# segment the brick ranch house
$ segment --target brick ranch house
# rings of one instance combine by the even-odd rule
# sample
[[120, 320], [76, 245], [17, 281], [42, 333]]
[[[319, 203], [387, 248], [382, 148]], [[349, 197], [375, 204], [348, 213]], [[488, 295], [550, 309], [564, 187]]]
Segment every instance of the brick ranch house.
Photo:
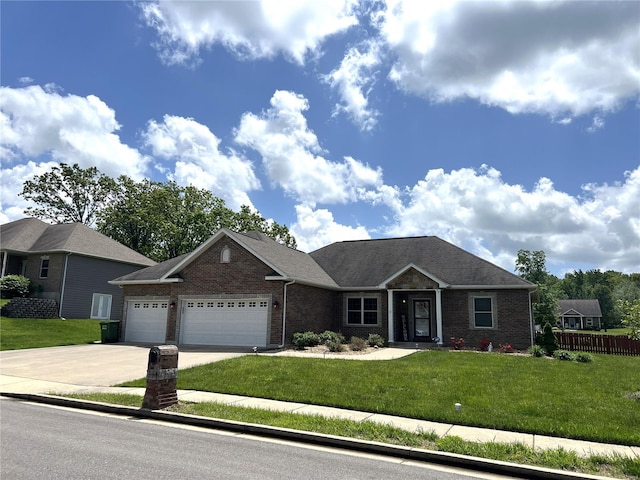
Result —
[[533, 340], [531, 297], [536, 285], [436, 237], [420, 237], [338, 242], [308, 253], [286, 247], [258, 232], [241, 234], [223, 228], [192, 252], [118, 278], [109, 282], [123, 288], [124, 298], [122, 340], [129, 342], [274, 348], [290, 343], [293, 332], [334, 330], [349, 336], [367, 337], [370, 332], [380, 334], [389, 342], [434, 342], [448, 346], [451, 337], [463, 337], [467, 346], [475, 347], [482, 338], [497, 344], [508, 342], [520, 350], [529, 347]]

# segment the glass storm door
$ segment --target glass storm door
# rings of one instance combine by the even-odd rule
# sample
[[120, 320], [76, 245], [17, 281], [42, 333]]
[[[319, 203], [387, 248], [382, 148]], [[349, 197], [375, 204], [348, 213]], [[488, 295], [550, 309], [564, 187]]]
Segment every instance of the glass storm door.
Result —
[[417, 299], [413, 301], [414, 325], [414, 337], [430, 337], [431, 309], [431, 301], [427, 299]]

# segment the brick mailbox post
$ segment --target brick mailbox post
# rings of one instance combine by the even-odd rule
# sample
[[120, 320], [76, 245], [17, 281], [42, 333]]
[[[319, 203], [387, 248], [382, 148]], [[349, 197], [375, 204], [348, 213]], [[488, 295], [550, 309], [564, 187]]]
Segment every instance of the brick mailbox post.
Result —
[[154, 410], [166, 408], [178, 402], [177, 393], [178, 349], [175, 345], [162, 345], [152, 347], [149, 353], [146, 387], [142, 408]]

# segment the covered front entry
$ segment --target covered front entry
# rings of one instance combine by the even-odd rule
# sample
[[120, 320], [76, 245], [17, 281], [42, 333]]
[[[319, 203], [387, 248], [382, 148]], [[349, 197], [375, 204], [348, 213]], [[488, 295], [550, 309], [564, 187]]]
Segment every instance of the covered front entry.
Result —
[[396, 291], [391, 293], [391, 303], [392, 310], [389, 317], [394, 320], [390, 326], [390, 341], [401, 342], [439, 342], [441, 335], [438, 323], [438, 299], [435, 291]]
[[269, 302], [266, 298], [221, 299], [212, 298], [210, 299], [189, 299], [183, 300], [180, 334], [180, 343], [190, 345], [203, 345], [263, 347], [267, 345], [268, 332]]

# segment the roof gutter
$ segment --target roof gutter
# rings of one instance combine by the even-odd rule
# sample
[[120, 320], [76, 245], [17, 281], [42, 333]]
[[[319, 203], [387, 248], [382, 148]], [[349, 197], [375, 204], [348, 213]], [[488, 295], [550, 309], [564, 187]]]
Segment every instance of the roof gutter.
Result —
[[121, 286], [128, 285], [137, 285], [154, 284], [175, 283], [179, 283], [184, 281], [180, 278], [173, 278], [171, 279], [164, 279], [142, 280], [116, 281], [113, 280], [106, 282], [112, 285], [117, 285]]
[[276, 348], [283, 348], [286, 343], [286, 331], [285, 333], [286, 325], [287, 301], [287, 287], [296, 283], [296, 280], [291, 281], [284, 284], [283, 295], [283, 302], [282, 325], [282, 333], [281, 344]]

